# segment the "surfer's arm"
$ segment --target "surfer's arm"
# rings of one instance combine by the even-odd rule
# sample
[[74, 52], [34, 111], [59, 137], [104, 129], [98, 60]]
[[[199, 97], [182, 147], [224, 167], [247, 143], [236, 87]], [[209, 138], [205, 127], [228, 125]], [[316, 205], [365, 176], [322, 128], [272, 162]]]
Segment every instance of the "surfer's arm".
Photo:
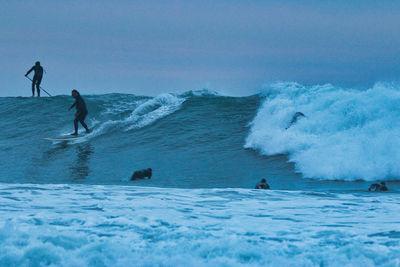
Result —
[[76, 105], [76, 101], [75, 101], [68, 110], [69, 111]]
[[34, 66], [29, 70], [28, 70], [26, 74], [25, 75], [25, 76], [29, 75], [30, 71], [31, 73], [34, 68]]

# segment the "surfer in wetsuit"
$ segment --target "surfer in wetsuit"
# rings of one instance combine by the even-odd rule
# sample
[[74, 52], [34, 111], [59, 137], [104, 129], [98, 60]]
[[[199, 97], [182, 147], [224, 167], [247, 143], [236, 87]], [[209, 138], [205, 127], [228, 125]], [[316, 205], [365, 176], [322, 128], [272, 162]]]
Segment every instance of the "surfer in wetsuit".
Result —
[[270, 187], [267, 183], [266, 179], [261, 179], [261, 181], [260, 182], [256, 184], [255, 189], [270, 189]]
[[292, 125], [296, 123], [299, 118], [304, 117], [306, 116], [301, 112], [296, 112], [293, 116], [291, 122], [289, 124], [286, 128], [286, 130], [292, 126]]
[[151, 168], [147, 168], [147, 169], [137, 171], [136, 170], [133, 174], [130, 179], [130, 180], [143, 179], [147, 177], [150, 179], [151, 179], [152, 175], [152, 170]]
[[380, 183], [380, 184], [375, 183], [371, 185], [368, 189], [368, 191], [373, 191], [377, 192], [388, 191], [388, 189], [385, 182], [383, 181], [381, 182]]
[[35, 88], [35, 84], [36, 86], [38, 97], [40, 97], [40, 84], [43, 76], [43, 72], [44, 70], [39, 61], [37, 61], [33, 67], [25, 74], [26, 78], [28, 76], [30, 72], [34, 71], [34, 76], [32, 82], [32, 97], [34, 97]]
[[76, 99], [73, 105], [67, 110], [69, 111], [75, 106], [77, 111], [75, 114], [74, 124], [75, 132], [71, 135], [77, 135], [78, 133], [78, 122], [82, 123], [81, 124], [85, 129], [87, 133], [91, 133], [84, 121], [88, 113], [85, 102], [84, 101], [80, 94], [77, 90], [72, 90], [72, 97]]

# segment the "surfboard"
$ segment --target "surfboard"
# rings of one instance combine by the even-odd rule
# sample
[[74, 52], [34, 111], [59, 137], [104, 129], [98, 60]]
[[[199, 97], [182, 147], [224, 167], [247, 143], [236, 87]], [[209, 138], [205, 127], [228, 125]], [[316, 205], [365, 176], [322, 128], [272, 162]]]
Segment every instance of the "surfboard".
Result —
[[79, 135], [64, 135], [57, 137], [49, 137], [43, 138], [44, 140], [55, 141], [71, 141], [78, 140], [86, 136], [92, 132], [93, 132], [94, 127], [90, 129], [91, 131], [90, 133], [86, 133], [82, 132], [77, 134]]
[[55, 141], [70, 141], [77, 140], [83, 137], [84, 136], [62, 136], [60, 137], [56, 137], [52, 138], [54, 137], [43, 138], [44, 140]]

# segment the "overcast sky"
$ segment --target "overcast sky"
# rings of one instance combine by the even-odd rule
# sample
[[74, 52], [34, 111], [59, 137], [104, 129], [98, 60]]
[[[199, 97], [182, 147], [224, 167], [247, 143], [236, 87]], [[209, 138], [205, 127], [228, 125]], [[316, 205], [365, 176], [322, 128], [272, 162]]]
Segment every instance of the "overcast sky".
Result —
[[117, 92], [145, 95], [155, 95], [166, 92], [180, 92], [205, 88], [233, 95], [244, 95], [258, 92], [263, 84], [276, 81], [295, 81], [306, 84], [331, 83], [343, 86], [367, 87], [378, 81], [397, 81], [400, 73], [400, 1], [340, 1], [234, 1], [106, 1], [96, 0], [46, 1], [36, 0], [10, 1], [2, 0], [0, 7], [0, 96], [30, 96], [30, 83], [23, 75], [39, 59], [47, 72], [41, 85], [52, 94], [69, 94], [71, 89], [76, 88], [84, 94], [95, 94]]

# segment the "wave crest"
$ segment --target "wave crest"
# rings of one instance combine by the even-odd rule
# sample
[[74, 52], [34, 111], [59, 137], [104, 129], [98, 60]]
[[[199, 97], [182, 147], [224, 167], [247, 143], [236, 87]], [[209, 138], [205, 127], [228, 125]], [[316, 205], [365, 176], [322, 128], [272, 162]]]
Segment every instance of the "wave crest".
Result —
[[[400, 159], [400, 123], [398, 119], [400, 115], [400, 90], [394, 86], [383, 84], [377, 84], [367, 90], [346, 89], [335, 87], [329, 84], [314, 86], [305, 86], [295, 83], [278, 83], [267, 87], [265, 91], [266, 98], [251, 124], [251, 130], [246, 140], [245, 147], [255, 149], [266, 155], [271, 155], [285, 153], [289, 153], [289, 160], [295, 163], [296, 169], [306, 177], [328, 180], [356, 180], [360, 179], [370, 181], [378, 179], [398, 179], [400, 175], [400, 167], [398, 163]], [[296, 111], [301, 112], [307, 116], [300, 119], [291, 128], [287, 127]]]

